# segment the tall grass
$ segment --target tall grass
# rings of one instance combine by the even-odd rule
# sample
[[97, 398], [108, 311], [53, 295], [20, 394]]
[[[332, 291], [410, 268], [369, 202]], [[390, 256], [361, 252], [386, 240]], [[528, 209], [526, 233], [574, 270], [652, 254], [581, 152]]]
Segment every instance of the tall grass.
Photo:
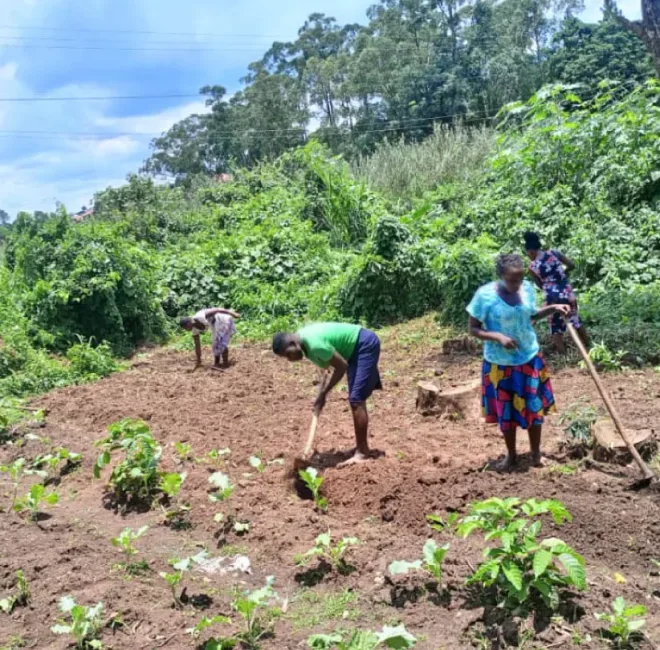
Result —
[[474, 128], [458, 125], [450, 128], [446, 125], [436, 125], [433, 134], [421, 142], [407, 143], [402, 140], [386, 140], [378, 144], [376, 150], [372, 155], [358, 158], [353, 164], [354, 173], [371, 188], [382, 192], [394, 198], [407, 199], [420, 196], [442, 184], [467, 180], [482, 169], [485, 160], [493, 150], [496, 138], [493, 130], [486, 127]]

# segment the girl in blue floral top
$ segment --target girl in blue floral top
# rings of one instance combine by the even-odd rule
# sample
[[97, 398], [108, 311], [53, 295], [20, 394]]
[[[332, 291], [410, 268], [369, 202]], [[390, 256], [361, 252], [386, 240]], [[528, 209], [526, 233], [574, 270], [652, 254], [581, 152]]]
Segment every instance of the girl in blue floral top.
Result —
[[525, 266], [520, 255], [503, 255], [498, 258], [497, 267], [498, 281], [482, 286], [475, 294], [468, 307], [470, 333], [485, 342], [482, 375], [482, 410], [487, 423], [498, 423], [507, 447], [507, 455], [499, 469], [509, 469], [516, 464], [516, 432], [518, 427], [528, 430], [533, 465], [542, 466], [541, 435], [544, 416], [554, 409], [554, 397], [545, 362], [539, 351], [539, 345], [532, 322], [555, 313], [566, 316], [570, 308], [564, 304], [549, 305], [537, 310], [533, 285], [524, 280]]
[[[567, 272], [574, 267], [574, 263], [557, 249], [542, 251], [539, 235], [533, 232], [525, 232], [524, 237], [527, 254], [531, 261], [529, 268], [530, 273], [535, 283], [544, 293], [546, 305], [562, 304], [570, 306], [569, 320], [580, 336], [584, 344], [588, 349], [588, 339], [586, 331], [578, 316], [578, 307], [575, 295], [567, 277]], [[550, 325], [553, 342], [558, 352], [565, 353], [564, 335], [566, 331], [566, 321], [556, 312], [550, 318]]]

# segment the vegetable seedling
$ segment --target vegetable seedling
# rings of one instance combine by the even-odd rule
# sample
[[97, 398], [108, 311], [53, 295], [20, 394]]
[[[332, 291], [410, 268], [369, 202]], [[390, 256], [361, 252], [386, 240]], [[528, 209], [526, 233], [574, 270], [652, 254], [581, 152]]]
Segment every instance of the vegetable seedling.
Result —
[[64, 596], [59, 603], [59, 609], [66, 616], [59, 623], [51, 627], [53, 634], [73, 636], [78, 650], [99, 650], [104, 646], [97, 638], [102, 625], [101, 615], [103, 611], [103, 603], [100, 602], [91, 607], [78, 605], [71, 596]]
[[449, 513], [446, 520], [440, 516], [435, 514], [430, 514], [426, 516], [426, 518], [430, 528], [439, 532], [445, 532], [453, 533], [456, 524], [459, 519], [459, 514], [455, 512]]
[[82, 460], [82, 454], [71, 451], [63, 447], [56, 449], [53, 453], [37, 456], [31, 464], [31, 469], [38, 471], [47, 468], [46, 477], [50, 471], [54, 471], [61, 462], [65, 464], [60, 472], [65, 472], [80, 464]]
[[260, 457], [252, 455], [249, 459], [249, 463], [252, 468], [257, 470], [260, 474], [264, 472], [266, 467], [263, 461]]
[[190, 571], [195, 564], [199, 564], [208, 558], [208, 552], [202, 549], [197, 555], [182, 559], [170, 559], [168, 563], [175, 571], [171, 573], [165, 572], [159, 572], [160, 577], [164, 579], [170, 587], [174, 604], [175, 607], [180, 609], [184, 606], [182, 600], [177, 591], [184, 578], [184, 574]]
[[13, 507], [16, 512], [20, 513], [25, 511], [29, 511], [31, 520], [37, 522], [41, 504], [48, 505], [53, 505], [59, 502], [59, 496], [55, 491], [46, 492], [46, 488], [41, 484], [33, 484], [27, 495], [21, 499], [16, 500]]
[[229, 476], [222, 472], [218, 471], [211, 475], [208, 480], [210, 484], [217, 488], [217, 492], [209, 495], [209, 500], [213, 502], [225, 501], [227, 499], [231, 496], [235, 488], [231, 483]]
[[136, 531], [126, 528], [121, 532], [119, 536], [111, 539], [111, 544], [115, 547], [120, 549], [125, 554], [125, 561], [122, 568], [128, 573], [132, 575], [137, 574], [149, 568], [148, 563], [144, 561], [137, 563], [130, 563], [131, 557], [137, 554], [138, 550], [133, 546], [133, 542], [143, 536], [148, 530], [149, 526], [144, 526]]
[[16, 580], [15, 591], [9, 596], [0, 600], [0, 610], [10, 615], [16, 606], [24, 606], [30, 603], [31, 593], [29, 585], [22, 570], [18, 570], [16, 573]]
[[231, 624], [231, 619], [227, 617], [217, 615], [219, 616], [208, 617], [204, 616], [197, 622], [195, 626], [187, 629], [186, 632], [194, 639], [198, 639], [205, 630], [217, 624]]
[[440, 581], [442, 578], [444, 558], [451, 545], [438, 546], [434, 539], [428, 539], [423, 547], [423, 559], [412, 562], [400, 561], [395, 561], [390, 564], [388, 569], [391, 575], [406, 574], [413, 570], [424, 569], [433, 577]]
[[630, 647], [634, 640], [639, 640], [644, 634], [640, 631], [646, 624], [646, 620], [640, 617], [647, 615], [647, 608], [642, 605], [627, 605], [624, 597], [617, 597], [612, 604], [612, 613], [596, 613], [595, 618], [599, 621], [607, 622], [610, 626], [605, 630], [604, 634], [613, 644], [616, 648], [623, 648]]
[[175, 499], [178, 495], [181, 489], [182, 485], [186, 479], [188, 473], [182, 472], [184, 473], [162, 473], [160, 479], [160, 488], [164, 494], [171, 499]]
[[17, 498], [18, 488], [21, 480], [24, 475], [35, 475], [46, 476], [45, 472], [30, 469], [26, 469], [26, 459], [21, 457], [16, 460], [10, 465], [0, 465], [0, 472], [8, 474], [13, 483], [13, 487], [12, 500], [10, 510], [14, 510]]
[[336, 570], [340, 573], [348, 573], [351, 568], [345, 561], [344, 556], [349, 547], [360, 544], [358, 537], [343, 537], [337, 543], [333, 545], [330, 531], [329, 531], [318, 536], [315, 541], [315, 546], [307, 551], [303, 554], [295, 558], [296, 564], [302, 566], [306, 566], [309, 562], [311, 558], [319, 557], [327, 562]]
[[321, 487], [324, 482], [324, 478], [320, 476], [317, 469], [313, 467], [310, 467], [299, 471], [299, 476], [311, 492], [316, 506], [322, 511], [326, 511], [328, 504], [327, 499], [320, 494]]
[[231, 605], [243, 620], [244, 630], [236, 636], [240, 641], [249, 648], [257, 648], [260, 640], [263, 636], [272, 631], [273, 621], [280, 613], [279, 609], [271, 605], [272, 602], [278, 600], [280, 596], [273, 590], [274, 577], [267, 578], [265, 587], [252, 591], [246, 591], [238, 595], [232, 600]]
[[369, 631], [359, 631], [325, 634], [312, 635], [307, 639], [308, 646], [314, 650], [373, 650], [380, 648], [404, 649], [413, 647], [418, 640], [404, 628], [403, 624], [396, 627], [384, 626], [381, 632], [377, 633]]
[[192, 447], [189, 443], [177, 442], [173, 442], [175, 450], [181, 461], [185, 462], [191, 459], [192, 455]]

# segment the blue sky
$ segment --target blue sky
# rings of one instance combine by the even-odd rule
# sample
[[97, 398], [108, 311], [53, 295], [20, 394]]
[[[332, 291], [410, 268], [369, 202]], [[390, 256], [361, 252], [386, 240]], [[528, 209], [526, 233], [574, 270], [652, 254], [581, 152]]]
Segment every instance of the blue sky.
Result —
[[[203, 110], [203, 103], [196, 95], [201, 85], [222, 84], [231, 92], [237, 90], [248, 63], [259, 58], [273, 40], [290, 40], [311, 12], [322, 12], [335, 17], [341, 23], [366, 21], [366, 10], [375, 0], [193, 0], [5, 0], [0, 3], [0, 176], [3, 180], [0, 204], [12, 217], [20, 210], [52, 210], [59, 200], [72, 212], [87, 204], [95, 191], [122, 183], [129, 172], [136, 171], [149, 152], [149, 140], [189, 114]], [[187, 95], [183, 97], [158, 99], [85, 101], [50, 101], [59, 97], [113, 97], [129, 95]], [[596, 21], [600, 16], [601, 0], [587, 0], [583, 18]], [[619, 5], [628, 18], [639, 18], [639, 0], [620, 0]], [[72, 137], [71, 132], [94, 133], [94, 138]], [[42, 101], [10, 102], [1, 99], [28, 98]]]

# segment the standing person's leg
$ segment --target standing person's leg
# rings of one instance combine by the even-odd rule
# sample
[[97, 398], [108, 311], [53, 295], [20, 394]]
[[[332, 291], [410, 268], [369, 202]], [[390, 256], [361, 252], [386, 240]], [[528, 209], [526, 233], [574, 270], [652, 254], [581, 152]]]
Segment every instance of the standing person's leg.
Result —
[[349, 361], [349, 365], [347, 370], [349, 387], [349, 400], [353, 417], [356, 445], [355, 453], [351, 458], [338, 466], [342, 467], [351, 464], [368, 460], [371, 456], [368, 440], [369, 417], [366, 402], [373, 390], [382, 388], [378, 367], [378, 363], [380, 352], [380, 342], [377, 336], [370, 330], [362, 329], [353, 356]]
[[222, 368], [220, 364], [221, 357], [222, 357], [224, 352], [221, 337], [217, 331], [213, 333], [212, 349], [214, 358], [214, 363], [213, 370], [219, 370]]
[[516, 423], [512, 420], [513, 397], [511, 393], [511, 367], [497, 365], [484, 360], [482, 368], [482, 412], [487, 424], [497, 424], [504, 439], [507, 452], [505, 458], [496, 465], [497, 470], [508, 470], [515, 466], [517, 461], [516, 442]]
[[527, 423], [532, 464], [536, 467], [541, 467], [545, 465], [541, 449], [542, 429], [545, 415], [555, 410], [555, 401], [549, 375], [545, 361], [540, 354], [523, 367], [524, 384], [521, 388], [524, 394], [525, 403], [523, 416]]
[[223, 349], [222, 358], [222, 367], [224, 368], [228, 368], [229, 366], [229, 361], [228, 348]]

